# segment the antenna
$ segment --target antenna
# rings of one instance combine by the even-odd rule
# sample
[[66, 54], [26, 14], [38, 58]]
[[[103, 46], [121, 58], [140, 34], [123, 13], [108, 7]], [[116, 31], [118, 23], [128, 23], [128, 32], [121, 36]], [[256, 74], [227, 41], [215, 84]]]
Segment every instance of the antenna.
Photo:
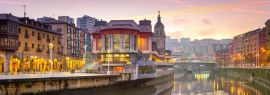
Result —
[[24, 11], [24, 17], [26, 17], [26, 5], [23, 5]]

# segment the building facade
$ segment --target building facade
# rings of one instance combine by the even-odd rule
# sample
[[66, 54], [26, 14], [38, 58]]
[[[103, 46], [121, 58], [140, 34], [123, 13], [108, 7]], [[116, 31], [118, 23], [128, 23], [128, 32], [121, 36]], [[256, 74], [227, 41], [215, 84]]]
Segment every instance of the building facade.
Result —
[[69, 24], [74, 24], [74, 19], [68, 16], [58, 16], [58, 20], [65, 22]]
[[235, 66], [243, 67], [250, 66], [256, 66], [261, 67], [265, 66], [267, 62], [266, 53], [266, 28], [261, 28], [263, 29], [257, 29], [234, 37], [232, 44], [231, 52], [230, 57], [231, 55], [230, 59], [232, 63]]
[[88, 30], [90, 33], [94, 28], [95, 22], [97, 19], [93, 17], [87, 16], [89, 15], [84, 15], [83, 17], [79, 18], [77, 18], [77, 27], [80, 28], [84, 28]]
[[166, 36], [164, 28], [165, 28], [161, 20], [160, 13], [160, 11], [158, 14], [157, 21], [154, 28], [154, 40], [156, 44], [155, 44], [157, 48], [157, 52], [159, 53], [160, 57], [164, 58], [163, 59], [164, 61], [165, 50], [166, 50], [165, 46], [165, 42]]
[[[60, 51], [61, 45], [60, 40], [61, 34], [51, 30], [51, 26], [41, 23], [27, 17], [23, 17], [23, 18], [16, 17], [10, 14], [0, 14], [0, 20], [1, 26], [6, 26], [2, 32], [0, 39], [4, 39], [5, 40], [1, 40], [1, 51], [0, 58], [1, 56], [0, 72], [15, 74], [19, 72], [30, 73], [42, 72], [46, 72], [51, 70], [55, 72], [59, 71], [62, 69], [62, 65], [59, 59], [60, 55]], [[52, 51], [53, 59], [52, 61], [49, 56], [50, 54], [50, 50]], [[51, 43], [52, 47], [50, 48], [49, 46]]]
[[80, 42], [81, 44], [80, 39], [85, 39], [83, 38], [79, 38], [84, 36], [80, 36], [80, 29], [76, 28], [74, 24], [70, 24], [62, 21], [56, 20], [55, 21], [47, 22], [46, 23], [50, 25], [52, 28], [52, 30], [57, 31], [57, 32], [62, 34], [61, 38], [62, 48], [62, 56], [63, 62], [67, 63], [67, 65], [65, 69], [67, 71], [74, 69], [78, 69], [82, 67], [84, 65], [83, 58], [83, 54], [81, 54], [82, 44], [81, 46]]
[[109, 63], [110, 68], [109, 69], [109, 70], [117, 72], [121, 72], [129, 70], [131, 70], [127, 68], [133, 68], [135, 63], [136, 64], [138, 60], [146, 60], [146, 58], [141, 54], [151, 54], [152, 46], [152, 37], [153, 33], [150, 31], [146, 32], [142, 32], [137, 23], [132, 20], [113, 20], [108, 23], [108, 25], [101, 28], [97, 31], [92, 33], [92, 39], [93, 37], [92, 46], [92, 51], [97, 57], [96, 61], [100, 64], [102, 65], [102, 69], [106, 71]]
[[89, 15], [84, 15], [83, 17], [79, 18], [77, 18], [77, 26], [78, 28], [86, 30], [86, 42], [85, 40], [86, 46], [86, 51], [89, 52], [91, 51], [91, 35], [90, 35], [94, 29], [95, 22], [98, 20], [93, 17], [87, 16]]

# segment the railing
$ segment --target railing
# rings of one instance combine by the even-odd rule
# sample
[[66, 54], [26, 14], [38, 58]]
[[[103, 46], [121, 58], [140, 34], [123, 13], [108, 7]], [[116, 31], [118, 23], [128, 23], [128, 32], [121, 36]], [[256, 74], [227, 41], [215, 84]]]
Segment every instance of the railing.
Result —
[[24, 47], [24, 51], [30, 51], [30, 48], [28, 47]]
[[42, 49], [41, 48], [37, 48], [36, 52], [42, 52]]

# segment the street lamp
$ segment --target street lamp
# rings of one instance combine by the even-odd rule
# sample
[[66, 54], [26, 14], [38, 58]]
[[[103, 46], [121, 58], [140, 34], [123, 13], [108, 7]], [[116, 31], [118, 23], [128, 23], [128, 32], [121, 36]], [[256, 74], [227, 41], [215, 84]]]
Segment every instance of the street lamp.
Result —
[[53, 61], [52, 54], [53, 44], [51, 43], [49, 44], [50, 54], [51, 66], [50, 72], [50, 76], [52, 76]]
[[109, 75], [110, 74], [109, 65], [110, 64], [109, 61], [109, 54], [110, 50], [108, 50], [108, 67], [107, 74]]
[[259, 63], [259, 54], [260, 53], [256, 54], [256, 62], [255, 67], [258, 67]]
[[86, 64], [86, 51], [87, 45], [85, 45], [84, 48], [85, 52], [84, 50], [84, 64]]

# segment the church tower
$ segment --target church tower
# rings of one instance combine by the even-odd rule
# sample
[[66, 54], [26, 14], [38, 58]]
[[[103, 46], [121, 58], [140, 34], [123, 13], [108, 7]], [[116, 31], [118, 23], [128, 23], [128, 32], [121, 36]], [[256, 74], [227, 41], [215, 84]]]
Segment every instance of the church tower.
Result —
[[161, 23], [160, 10], [158, 13], [157, 22], [154, 27], [154, 31], [156, 46], [157, 44], [157, 49], [160, 55], [165, 55], [165, 43], [166, 35], [164, 30], [164, 26], [162, 22]]

